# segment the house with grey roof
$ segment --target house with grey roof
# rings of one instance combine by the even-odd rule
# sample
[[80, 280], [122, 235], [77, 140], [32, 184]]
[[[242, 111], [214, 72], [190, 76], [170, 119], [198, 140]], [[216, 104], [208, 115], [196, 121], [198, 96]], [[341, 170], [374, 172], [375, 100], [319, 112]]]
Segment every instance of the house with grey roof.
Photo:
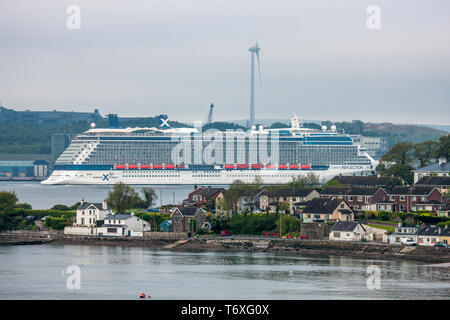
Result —
[[210, 229], [209, 220], [205, 212], [201, 207], [195, 206], [178, 206], [171, 215], [172, 227], [172, 232], [198, 232], [202, 228], [206, 229]]
[[414, 176], [414, 183], [417, 183], [422, 177], [429, 176], [441, 176], [445, 177], [446, 176], [450, 176], [450, 165], [447, 161], [446, 158], [439, 158], [437, 163], [432, 164], [415, 170], [413, 170]]
[[305, 208], [301, 212], [301, 217], [304, 222], [316, 222], [339, 221], [354, 221], [354, 213], [350, 206], [343, 200], [336, 199], [320, 198], [314, 198], [314, 199], [307, 201]]
[[367, 233], [365, 228], [360, 222], [356, 221], [339, 221], [333, 226], [329, 235], [330, 240], [341, 241], [361, 241], [366, 238]]
[[450, 192], [450, 176], [425, 176], [421, 178], [414, 184], [417, 186], [427, 186], [436, 187], [440, 192], [444, 194], [445, 193]]
[[417, 243], [417, 233], [420, 228], [419, 226], [404, 226], [401, 224], [399, 224], [390, 235], [386, 236], [386, 242], [392, 244], [402, 244], [402, 239], [410, 239]]
[[378, 210], [377, 204], [384, 201], [388, 201], [388, 196], [385, 190], [379, 187], [361, 187], [345, 186], [337, 187], [333, 186], [324, 188], [320, 193], [320, 198], [338, 199], [345, 200], [352, 209], [356, 211], [361, 210]]
[[134, 213], [128, 214], [115, 214], [113, 213], [105, 217], [104, 223], [101, 227], [97, 228], [97, 235], [101, 236], [136, 237], [143, 237], [143, 233], [147, 231], [152, 231], [149, 223], [143, 219], [138, 217]]
[[112, 213], [111, 207], [107, 204], [106, 200], [100, 203], [93, 203], [87, 202], [82, 199], [76, 211], [76, 217], [74, 220], [73, 226], [86, 227], [92, 227], [97, 226], [97, 221], [101, 221], [105, 219], [106, 216]]

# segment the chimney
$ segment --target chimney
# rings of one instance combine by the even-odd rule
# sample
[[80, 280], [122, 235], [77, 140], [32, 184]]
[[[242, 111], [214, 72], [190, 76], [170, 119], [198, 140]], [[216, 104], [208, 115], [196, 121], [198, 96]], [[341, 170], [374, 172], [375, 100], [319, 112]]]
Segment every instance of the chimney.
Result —
[[84, 198], [80, 201], [80, 205], [83, 205], [85, 203]]
[[446, 158], [444, 157], [442, 157], [438, 159], [439, 166], [440, 165], [446, 164]]
[[103, 210], [107, 210], [108, 207], [107, 202], [106, 200], [103, 200], [102, 204], [102, 208]]
[[131, 212], [131, 216], [134, 216], [136, 214], [133, 212]]

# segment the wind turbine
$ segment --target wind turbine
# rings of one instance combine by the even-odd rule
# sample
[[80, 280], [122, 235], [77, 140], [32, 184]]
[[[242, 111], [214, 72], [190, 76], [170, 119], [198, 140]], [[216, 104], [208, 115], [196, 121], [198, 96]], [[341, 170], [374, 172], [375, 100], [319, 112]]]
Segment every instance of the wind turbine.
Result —
[[260, 85], [262, 85], [261, 76], [260, 61], [259, 56], [260, 46], [259, 48], [257, 41], [254, 46], [248, 49], [251, 53], [251, 84], [250, 105], [250, 114], [249, 125], [250, 127], [255, 124], [255, 97], [254, 70], [255, 54], [256, 54], [258, 65], [259, 75]]

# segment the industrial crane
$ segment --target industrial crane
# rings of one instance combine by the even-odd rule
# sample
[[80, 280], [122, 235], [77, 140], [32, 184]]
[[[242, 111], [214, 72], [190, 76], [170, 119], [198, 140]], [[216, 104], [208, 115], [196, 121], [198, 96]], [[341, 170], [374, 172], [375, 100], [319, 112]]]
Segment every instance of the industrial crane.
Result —
[[212, 102], [210, 105], [210, 108], [207, 120], [207, 124], [208, 124], [212, 123], [213, 111], [214, 105]]

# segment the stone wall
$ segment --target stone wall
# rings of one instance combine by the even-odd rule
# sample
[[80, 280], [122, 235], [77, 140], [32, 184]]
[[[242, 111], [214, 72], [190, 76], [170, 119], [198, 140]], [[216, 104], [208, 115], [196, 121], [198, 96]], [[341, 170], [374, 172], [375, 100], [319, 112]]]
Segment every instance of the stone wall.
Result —
[[322, 222], [320, 223], [301, 223], [300, 226], [300, 236], [307, 236], [308, 239], [327, 239], [329, 238], [329, 234], [331, 231], [332, 226], [327, 223]]
[[188, 237], [188, 233], [182, 232], [144, 232], [144, 238], [146, 239], [159, 240], [166, 240], [164, 239], [171, 240], [176, 240], [187, 239]]

